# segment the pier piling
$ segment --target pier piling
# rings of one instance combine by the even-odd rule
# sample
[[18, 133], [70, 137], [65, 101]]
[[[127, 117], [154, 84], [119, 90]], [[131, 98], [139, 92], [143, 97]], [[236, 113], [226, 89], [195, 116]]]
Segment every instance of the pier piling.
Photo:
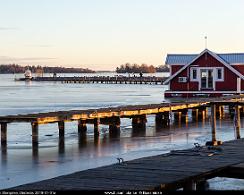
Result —
[[202, 120], [202, 121], [205, 120], [206, 116], [206, 108], [204, 107], [200, 107], [198, 110], [198, 118]]
[[232, 119], [234, 118], [235, 113], [235, 109], [233, 104], [230, 104], [229, 107], [229, 114]]
[[83, 133], [87, 131], [87, 129], [86, 120], [80, 120], [82, 119], [78, 120], [78, 133]]
[[164, 112], [162, 113], [157, 113], [155, 116], [156, 129], [157, 128], [168, 127], [170, 123], [169, 114], [169, 112]]
[[181, 123], [181, 118], [182, 120], [181, 115], [182, 117], [182, 112], [181, 111], [177, 111], [175, 112], [174, 113], [174, 121], [177, 122]]
[[210, 141], [206, 142], [206, 145], [210, 146], [214, 146], [221, 145], [222, 143], [221, 141], [217, 141], [216, 136], [216, 104], [211, 104], [211, 123], [212, 137], [212, 141]]
[[64, 121], [58, 121], [59, 135], [59, 137], [64, 137], [65, 131], [65, 126]]
[[194, 108], [193, 110], [192, 108], [192, 120], [194, 121], [198, 121], [199, 116], [198, 112], [199, 114], [199, 109], [198, 108]]
[[59, 137], [59, 143], [58, 148], [59, 154], [63, 154], [65, 151], [65, 137]]
[[1, 145], [4, 146], [5, 145], [6, 147], [7, 143], [7, 123], [1, 123]]
[[109, 118], [109, 131], [110, 137], [116, 137], [120, 135], [120, 118], [118, 117], [113, 117]]
[[238, 105], [235, 105], [235, 115], [234, 119], [236, 134], [236, 139], [240, 139], [241, 138], [240, 131], [241, 122], [240, 121], [240, 110]]
[[32, 142], [33, 150], [37, 145], [38, 147], [38, 123], [33, 122], [31, 123], [32, 129]]
[[188, 123], [188, 110], [187, 109], [183, 109], [181, 112], [181, 122], [184, 123]]
[[100, 119], [98, 118], [96, 118], [92, 121], [94, 121], [94, 135], [97, 136], [99, 135], [99, 129]]
[[147, 120], [146, 115], [139, 115], [141, 116], [136, 116], [132, 118], [132, 127], [135, 129], [144, 129], [146, 125]]

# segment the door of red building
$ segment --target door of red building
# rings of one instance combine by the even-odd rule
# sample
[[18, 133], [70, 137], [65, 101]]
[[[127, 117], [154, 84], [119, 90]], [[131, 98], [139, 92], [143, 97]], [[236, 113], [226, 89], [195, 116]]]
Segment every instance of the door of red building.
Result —
[[201, 72], [201, 90], [213, 90], [213, 70], [211, 69], [203, 69], [199, 72]]

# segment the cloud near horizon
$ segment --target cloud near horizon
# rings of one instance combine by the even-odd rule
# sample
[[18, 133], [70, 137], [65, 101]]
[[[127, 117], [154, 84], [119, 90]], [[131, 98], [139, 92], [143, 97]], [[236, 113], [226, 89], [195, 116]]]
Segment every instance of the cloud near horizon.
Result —
[[21, 57], [21, 58], [6, 56], [0, 56], [0, 62], [4, 61], [5, 62], [10, 62], [8, 61], [14, 62], [12, 61], [16, 62], [31, 61], [41, 61], [46, 60], [44, 61], [49, 60], [55, 60], [58, 58], [52, 57]]

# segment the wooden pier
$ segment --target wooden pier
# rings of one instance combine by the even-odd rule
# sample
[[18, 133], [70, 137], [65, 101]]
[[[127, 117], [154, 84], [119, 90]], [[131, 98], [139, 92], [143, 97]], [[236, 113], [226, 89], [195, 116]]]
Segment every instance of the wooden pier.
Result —
[[116, 164], [87, 170], [34, 183], [18, 186], [8, 190], [81, 190], [102, 190], [106, 191], [121, 190], [163, 190], [167, 191], [182, 188], [185, 190], [206, 190], [206, 180], [208, 179], [216, 177], [244, 178], [244, 139], [237, 140], [224, 142], [223, 145], [216, 147], [198, 146], [188, 150], [176, 150], [166, 154], [142, 158], [130, 161], [126, 161]]
[[237, 115], [237, 120], [236, 131], [239, 138], [240, 124], [240, 114], [241, 114], [239, 106], [244, 106], [243, 97], [242, 95], [239, 96], [234, 96], [215, 99], [197, 99], [188, 101], [171, 103], [152, 104], [146, 105], [135, 105], [106, 108], [83, 110], [74, 110], [43, 113], [19, 115], [5, 116], [0, 116], [1, 132], [1, 145], [6, 148], [7, 142], [7, 127], [9, 123], [18, 123], [23, 122], [31, 124], [32, 132], [32, 142], [33, 146], [38, 146], [38, 128], [40, 124], [57, 123], [59, 131], [59, 137], [63, 139], [65, 132], [65, 122], [73, 121], [77, 121], [77, 131], [80, 136], [85, 135], [87, 130], [87, 124], [94, 124], [94, 137], [99, 136], [100, 131], [99, 126], [101, 124], [110, 126], [109, 127], [110, 134], [120, 132], [120, 118], [128, 118], [132, 119], [132, 128], [140, 131], [145, 130], [147, 121], [146, 116], [149, 115], [155, 115], [155, 123], [157, 127], [169, 126], [169, 123], [172, 119], [171, 115], [174, 115], [174, 121], [187, 122], [188, 111], [191, 110], [193, 120], [200, 120], [206, 117], [207, 112], [206, 109], [211, 106], [212, 128], [213, 131], [212, 136], [213, 139], [208, 144], [216, 145], [220, 143], [215, 139], [216, 125], [216, 118], [222, 116], [223, 110], [221, 109], [223, 105], [229, 105], [231, 113], [234, 108], [235, 117]]
[[[121, 76], [123, 77], [116, 76], [110, 77], [112, 76], [99, 76], [89, 77], [85, 76], [81, 77], [73, 76], [75, 77], [34, 77], [30, 80], [32, 81], [36, 81], [41, 82], [45, 81], [52, 82], [71, 83], [94, 83], [113, 84], [146, 84], [163, 85], [163, 82], [169, 77], [157, 77], [153, 76], [141, 77], [131, 77]], [[19, 78], [21, 79], [16, 79], [16, 81], [24, 81], [29, 80], [31, 79]]]

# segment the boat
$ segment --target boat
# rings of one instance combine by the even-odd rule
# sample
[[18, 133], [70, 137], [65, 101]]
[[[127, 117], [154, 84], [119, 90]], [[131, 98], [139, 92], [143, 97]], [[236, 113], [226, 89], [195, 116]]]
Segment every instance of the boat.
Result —
[[25, 78], [23, 79], [28, 80], [32, 80], [33, 79], [31, 71], [28, 69], [27, 69], [24, 74]]

